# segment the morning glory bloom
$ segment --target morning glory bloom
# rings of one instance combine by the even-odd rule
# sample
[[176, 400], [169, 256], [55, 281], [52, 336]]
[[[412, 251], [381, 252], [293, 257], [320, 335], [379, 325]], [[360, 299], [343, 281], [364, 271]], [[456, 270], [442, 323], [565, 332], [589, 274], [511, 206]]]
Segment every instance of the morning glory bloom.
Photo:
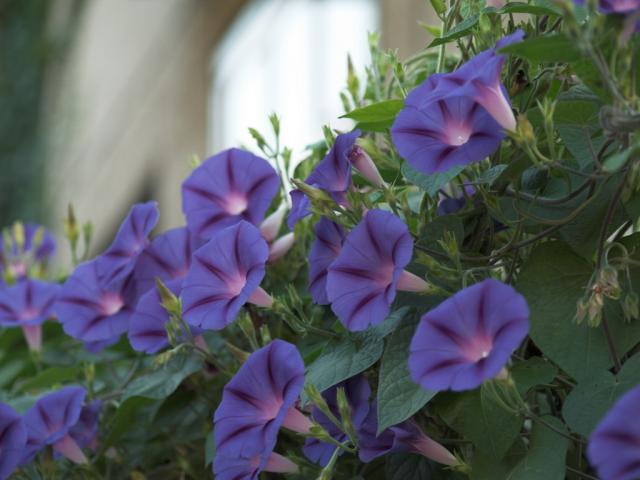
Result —
[[0, 272], [7, 271], [8, 275], [15, 279], [20, 279], [25, 277], [29, 272], [30, 267], [35, 263], [46, 263], [55, 252], [56, 248], [56, 241], [52, 234], [42, 226], [31, 223], [22, 223], [18, 222], [10, 228], [5, 229], [5, 245], [5, 249], [0, 248]]
[[135, 265], [134, 276], [137, 293], [141, 295], [155, 288], [156, 277], [165, 282], [184, 278], [190, 266], [193, 252], [203, 244], [202, 240], [192, 235], [186, 227], [181, 227], [169, 230], [155, 237], [147, 247], [141, 252]]
[[311, 247], [309, 255], [309, 284], [308, 288], [314, 303], [323, 305], [329, 303], [326, 289], [328, 268], [338, 256], [342, 248], [346, 233], [340, 225], [322, 216], [315, 227], [315, 239]]
[[95, 451], [97, 447], [97, 438], [100, 415], [103, 405], [101, 400], [95, 400], [90, 403], [82, 407], [78, 421], [69, 431], [69, 435], [77, 444], [81, 448], [89, 448]]
[[59, 285], [42, 281], [26, 278], [0, 291], [0, 325], [6, 327], [21, 327], [30, 350], [37, 351], [41, 349], [41, 324], [53, 316], [53, 307], [60, 289]]
[[274, 456], [273, 450], [276, 444], [279, 429], [283, 426], [298, 433], [307, 433], [312, 423], [294, 406], [304, 385], [304, 363], [296, 347], [282, 340], [274, 340], [268, 345], [252, 353], [236, 374], [224, 388], [222, 399], [214, 415], [214, 430], [216, 453], [213, 469], [216, 478], [256, 478], [260, 471], [284, 471], [277, 468], [291, 468], [285, 471], [294, 471], [291, 462], [283, 462], [283, 457]]
[[[169, 346], [169, 341], [165, 327], [170, 318], [168, 313], [162, 305], [160, 295], [157, 288], [153, 288], [141, 297], [131, 318], [128, 333], [128, 338], [133, 349], [150, 354], [156, 353]], [[169, 290], [177, 296], [181, 295], [182, 279], [168, 281], [165, 285]]]
[[[332, 148], [306, 179], [305, 183], [315, 188], [321, 189], [330, 195], [337, 204], [346, 205], [346, 193], [351, 185], [351, 167], [358, 169], [363, 176], [376, 186], [382, 186], [384, 183], [374, 163], [364, 150], [355, 143], [357, 138], [361, 135], [361, 131], [357, 129], [352, 132], [338, 135]], [[309, 199], [301, 190], [296, 189], [290, 192], [292, 207], [288, 219], [288, 227], [292, 230], [298, 221], [311, 213]]]
[[8, 405], [0, 402], [0, 480], [4, 480], [8, 478], [20, 462], [21, 456], [26, 444], [27, 436], [27, 432], [22, 417]]
[[70, 431], [79, 421], [86, 393], [82, 387], [65, 387], [53, 393], [48, 394], [42, 397], [25, 413], [24, 418], [28, 438], [27, 445], [22, 458], [22, 464], [28, 463], [38, 452], [47, 445], [53, 445], [54, 451], [61, 454], [76, 463], [87, 463], [87, 459], [76, 441], [70, 436]]
[[127, 330], [132, 309], [131, 305], [135, 296], [132, 288], [126, 283], [121, 282], [109, 288], [105, 287], [98, 277], [96, 259], [79, 265], [63, 285], [54, 309], [59, 320], [67, 334], [79, 340], [86, 342], [100, 342], [113, 339], [119, 336]]
[[130, 275], [134, 268], [138, 257], [149, 243], [148, 237], [158, 221], [159, 214], [156, 202], [149, 202], [134, 205], [120, 226], [115, 238], [109, 248], [95, 259], [97, 274], [102, 284], [107, 287], [111, 287], [124, 280]]
[[640, 386], [636, 386], [620, 398], [600, 422], [589, 438], [587, 453], [590, 463], [598, 471], [599, 477], [603, 480], [632, 480], [640, 477], [640, 425], [638, 421], [640, 413]]
[[527, 335], [529, 328], [529, 310], [525, 298], [508, 285], [493, 279], [487, 279], [460, 291], [437, 306], [422, 317], [410, 345], [409, 368], [413, 380], [425, 389], [433, 391], [448, 390], [460, 391], [476, 388], [485, 381], [498, 375], [505, 365], [513, 352]]
[[504, 55], [497, 54], [498, 49], [522, 40], [524, 33], [519, 30], [497, 42], [496, 47], [480, 53], [452, 73], [431, 75], [407, 96], [404, 109], [398, 114], [391, 131], [393, 141], [400, 154], [416, 169], [427, 174], [447, 171], [452, 167], [480, 161], [498, 149], [505, 130], [515, 130], [516, 123], [505, 88], [501, 82], [501, 72], [505, 59]]
[[405, 100], [405, 108], [399, 113], [391, 130], [393, 141], [401, 156], [419, 172], [430, 174], [448, 171], [453, 167], [480, 161], [497, 150], [505, 135], [500, 126], [478, 102], [467, 96], [450, 97], [424, 102], [423, 97], [430, 97], [430, 93], [437, 90], [442, 77], [432, 74], [422, 85], [412, 91]]
[[406, 225], [394, 214], [376, 209], [368, 212], [360, 223], [347, 235], [342, 248], [336, 259], [328, 268], [326, 292], [332, 309], [346, 328], [352, 331], [364, 330], [371, 325], [375, 326], [381, 323], [387, 316], [397, 290], [420, 292], [427, 291], [430, 287], [425, 281], [404, 270], [412, 258], [413, 242]]
[[[357, 375], [323, 392], [322, 396], [336, 418], [340, 418], [337, 402], [337, 389], [340, 387], [344, 388], [346, 397], [350, 408], [350, 417], [353, 425], [356, 430], [360, 429], [369, 411], [369, 398], [372, 393], [365, 376]], [[315, 438], [307, 438], [303, 451], [307, 459], [322, 466], [326, 466], [337, 447], [329, 443], [323, 442]], [[336, 440], [342, 443], [348, 440], [348, 436], [317, 408], [313, 407], [312, 418], [321, 426]]]
[[[598, 3], [599, 11], [604, 14], [624, 14], [622, 15], [637, 13], [640, 9], [640, 0], [600, 0]], [[573, 0], [576, 5], [584, 6], [585, 2], [584, 0]]]
[[426, 435], [412, 420], [408, 420], [387, 429], [377, 435], [378, 422], [377, 417], [377, 404], [374, 400], [364, 421], [358, 430], [359, 444], [359, 457], [362, 462], [367, 463], [378, 457], [389, 453], [406, 452], [419, 454], [442, 464], [451, 466], [459, 463], [454, 455], [443, 446]]
[[249, 152], [233, 148], [222, 152], [206, 160], [192, 172], [182, 185], [182, 205], [188, 227], [193, 234], [204, 239], [209, 239], [220, 230], [244, 220], [255, 225], [259, 225], [279, 188], [279, 180], [275, 171], [266, 160]]
[[269, 255], [269, 247], [257, 228], [250, 223], [242, 220], [237, 223], [220, 231], [194, 253], [192, 264], [184, 280], [182, 295], [184, 320], [191, 325], [207, 329], [220, 330], [233, 321], [246, 301], [265, 307], [271, 306], [273, 299], [259, 286], [265, 274], [265, 264]]

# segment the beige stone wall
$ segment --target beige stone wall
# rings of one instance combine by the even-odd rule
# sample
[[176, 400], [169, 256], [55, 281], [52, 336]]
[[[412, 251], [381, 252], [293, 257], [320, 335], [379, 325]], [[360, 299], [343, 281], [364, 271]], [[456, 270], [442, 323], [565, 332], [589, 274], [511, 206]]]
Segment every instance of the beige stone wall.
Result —
[[190, 158], [194, 155], [203, 156], [205, 151], [210, 56], [213, 48], [245, 0], [89, 0], [87, 4], [73, 50], [66, 64], [56, 70], [45, 119], [50, 136], [49, 187], [50, 211], [59, 218], [64, 216], [69, 201], [75, 205], [79, 218], [93, 220], [96, 226], [96, 248], [107, 241], [132, 202], [153, 198], [160, 200], [162, 228], [181, 224], [179, 181], [188, 174]]
[[[152, 198], [160, 201], [162, 229], [183, 223], [180, 206], [180, 181], [189, 173], [191, 156], [206, 156], [207, 123], [207, 99], [211, 80], [210, 59], [217, 43], [247, 0], [87, 0], [71, 52], [64, 64], [55, 66], [52, 72], [44, 121], [50, 140], [48, 167], [50, 212], [60, 220], [64, 217], [68, 203], [72, 201], [81, 220], [91, 219], [95, 225], [95, 250], [104, 247], [131, 203]], [[425, 0], [380, 0], [384, 46], [397, 48], [404, 57], [426, 45], [429, 36], [417, 24], [417, 20], [427, 20], [430, 8]]]

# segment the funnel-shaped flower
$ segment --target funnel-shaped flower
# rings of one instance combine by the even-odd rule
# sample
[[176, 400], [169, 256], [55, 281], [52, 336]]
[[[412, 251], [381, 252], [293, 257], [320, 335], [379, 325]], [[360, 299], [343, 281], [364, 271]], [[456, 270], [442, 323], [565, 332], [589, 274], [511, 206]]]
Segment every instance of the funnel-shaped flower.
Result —
[[391, 130], [393, 141], [400, 154], [416, 169], [427, 174], [449, 171], [452, 167], [480, 161], [498, 149], [505, 134], [498, 124], [478, 102], [468, 96], [446, 97], [424, 104], [422, 98], [438, 88], [438, 81], [443, 78], [433, 74], [425, 83], [410, 93], [405, 102], [405, 107], [399, 114]]
[[9, 477], [20, 461], [22, 453], [26, 445], [27, 435], [26, 429], [21, 416], [6, 404], [0, 403], [0, 480], [4, 480]]
[[235, 149], [229, 149], [209, 158], [196, 168], [182, 184], [182, 205], [189, 229], [194, 235], [207, 239], [211, 238], [218, 231], [244, 220], [256, 225], [261, 222], [279, 187], [279, 180], [275, 171], [266, 160], [246, 151]]
[[[337, 389], [340, 387], [344, 388], [346, 397], [350, 408], [350, 417], [353, 425], [356, 430], [360, 429], [369, 411], [369, 398], [371, 394], [371, 390], [367, 381], [363, 376], [357, 375], [323, 392], [322, 396], [336, 418], [340, 418], [337, 400]], [[304, 454], [309, 460], [322, 466], [326, 466], [337, 447], [333, 445], [314, 438], [308, 438], [303, 449]], [[343, 443], [348, 439], [347, 435], [316, 407], [313, 408], [312, 415], [314, 420], [321, 426], [337, 441]]]
[[[311, 424], [294, 406], [303, 387], [304, 381], [304, 364], [296, 347], [281, 340], [275, 340], [268, 345], [253, 353], [224, 388], [223, 396], [214, 416], [214, 428], [216, 451], [216, 460], [214, 464], [214, 473], [217, 479], [224, 472], [234, 471], [241, 465], [249, 465], [253, 476], [266, 468], [276, 443], [279, 429], [283, 426], [298, 432], [307, 432]], [[228, 474], [226, 478], [235, 478]], [[240, 476], [239, 478], [256, 478]]]
[[[330, 194], [337, 203], [341, 204], [345, 203], [345, 194], [351, 184], [351, 162], [349, 158], [356, 140], [361, 134], [361, 130], [355, 130], [349, 133], [338, 135], [333, 146], [324, 158], [313, 170], [304, 182], [309, 185], [321, 189]], [[292, 208], [288, 218], [288, 225], [291, 230], [298, 221], [311, 213], [309, 209], [310, 204], [309, 200], [303, 192], [297, 189], [290, 192], [292, 203]]]
[[637, 420], [640, 414], [640, 386], [637, 386], [627, 393], [615, 403], [613, 407], [600, 422], [589, 438], [589, 443], [587, 452], [590, 463], [598, 471], [599, 477], [603, 480], [631, 480], [640, 478], [640, 425]]
[[184, 319], [191, 325], [207, 329], [219, 330], [234, 320], [242, 306], [248, 301], [266, 306], [270, 305], [270, 298], [259, 286], [265, 274], [265, 264], [269, 255], [269, 249], [266, 242], [256, 227], [245, 221], [241, 221], [220, 231], [194, 253], [192, 264], [184, 281], [182, 295]]
[[103, 406], [101, 400], [96, 400], [84, 406], [83, 406], [77, 423], [69, 430], [69, 434], [74, 440], [80, 448], [89, 448], [93, 450], [97, 449], [97, 438], [100, 415]]
[[24, 420], [27, 431], [28, 439], [22, 462], [27, 463], [42, 448], [47, 445], [53, 445], [54, 450], [77, 463], [86, 463], [86, 458], [75, 440], [69, 435], [70, 431], [79, 421], [86, 392], [82, 387], [66, 387], [58, 391], [41, 397], [24, 415]]
[[454, 465], [458, 463], [454, 455], [443, 446], [426, 435], [422, 431], [412, 420], [408, 420], [387, 429], [377, 435], [378, 422], [377, 417], [377, 404], [374, 400], [364, 421], [358, 430], [359, 444], [359, 457], [361, 461], [367, 463], [387, 453], [408, 452], [419, 454], [445, 465]]
[[53, 309], [60, 287], [56, 284], [26, 278], [14, 285], [0, 291], [0, 325], [7, 327], [21, 327], [31, 350], [36, 351], [40, 350], [41, 342], [41, 325], [44, 321], [53, 316]]
[[40, 325], [46, 320], [53, 316], [53, 306], [60, 288], [57, 284], [37, 280], [25, 279], [3, 290], [0, 290], [0, 325], [7, 327], [26, 326]]
[[155, 288], [156, 277], [165, 282], [177, 279], [182, 279], [186, 274], [190, 266], [193, 252], [205, 243], [197, 237], [193, 236], [185, 226], [169, 230], [155, 237], [139, 256], [135, 267], [134, 276], [138, 295], [141, 295]]
[[405, 267], [411, 261], [413, 241], [405, 224], [396, 216], [388, 212], [375, 209], [368, 212], [364, 218], [345, 239], [343, 247], [335, 261], [329, 266], [327, 278], [327, 295], [333, 311], [347, 328], [352, 331], [365, 330], [368, 326], [380, 324], [388, 315], [390, 306], [396, 295], [396, 288]]
[[107, 250], [96, 258], [96, 270], [101, 283], [110, 288], [117, 283], [125, 280], [134, 269], [138, 257], [149, 243], [148, 236], [157, 223], [159, 215], [156, 201], [142, 204], [137, 204], [133, 206], [120, 226], [115, 238]]
[[321, 305], [328, 304], [329, 302], [326, 289], [328, 268], [338, 256], [342, 248], [343, 241], [346, 236], [344, 229], [338, 224], [323, 217], [318, 222], [314, 229], [316, 237], [311, 247], [309, 255], [309, 286], [308, 288], [314, 302]]
[[488, 279], [459, 291], [423, 316], [416, 330], [410, 346], [409, 369], [413, 380], [427, 390], [437, 391], [449, 389], [458, 391], [476, 388], [486, 380], [495, 377], [505, 365], [513, 352], [527, 335], [529, 327], [528, 317], [529, 311], [526, 300], [511, 287], [496, 280]]
[[[128, 337], [132, 347], [135, 350], [151, 354], [155, 353], [169, 346], [169, 341], [165, 325], [169, 320], [169, 315], [161, 303], [161, 298], [157, 288], [153, 288], [141, 297], [131, 318], [128, 333]], [[165, 286], [178, 297], [181, 291], [182, 279], [168, 281]]]
[[65, 331], [69, 335], [79, 340], [90, 342], [109, 340], [120, 335], [126, 331], [132, 311], [131, 304], [133, 295], [125, 283], [115, 285], [111, 288], [106, 288], [99, 279], [95, 260], [79, 265], [63, 286], [55, 306], [55, 312]]
[[408, 95], [404, 108], [397, 117], [391, 130], [393, 141], [400, 154], [416, 169], [427, 174], [446, 171], [457, 165], [464, 165], [481, 160], [498, 149], [504, 134], [502, 129], [515, 130], [516, 122], [506, 92], [500, 78], [505, 56], [496, 54], [497, 49], [522, 40], [524, 33], [519, 30], [497, 42], [496, 47], [480, 53], [452, 73], [431, 75]]

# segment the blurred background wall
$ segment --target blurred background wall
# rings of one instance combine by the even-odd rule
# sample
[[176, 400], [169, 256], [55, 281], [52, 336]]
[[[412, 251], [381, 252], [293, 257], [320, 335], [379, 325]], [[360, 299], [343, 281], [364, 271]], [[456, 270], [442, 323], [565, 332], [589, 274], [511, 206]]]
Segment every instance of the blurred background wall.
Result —
[[350, 53], [359, 73], [368, 62], [367, 31], [381, 31], [383, 46], [396, 49], [405, 57], [425, 46], [430, 39], [417, 21], [433, 21], [427, 0], [0, 0], [0, 225], [7, 225], [17, 218], [41, 222], [58, 231], [68, 203], [72, 202], [80, 219], [94, 221], [97, 249], [107, 244], [132, 202], [155, 199], [160, 202], [162, 228], [181, 224], [180, 183], [188, 173], [193, 156], [204, 158], [223, 148], [245, 144], [254, 147], [246, 131], [249, 126], [268, 132], [267, 115], [274, 110], [281, 116], [284, 141], [300, 157], [305, 146], [321, 138], [321, 125], [350, 128], [336, 119], [341, 112], [338, 92], [344, 87], [347, 70], [346, 54]]

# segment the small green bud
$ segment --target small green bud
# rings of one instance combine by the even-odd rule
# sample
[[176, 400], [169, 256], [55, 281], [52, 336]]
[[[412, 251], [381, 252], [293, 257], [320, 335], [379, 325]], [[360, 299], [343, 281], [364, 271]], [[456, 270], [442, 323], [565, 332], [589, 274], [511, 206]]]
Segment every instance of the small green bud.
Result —
[[353, 443], [357, 443], [357, 434], [351, 419], [351, 408], [348, 402], [345, 391], [344, 387], [338, 387], [336, 393], [336, 398], [339, 412], [341, 417], [343, 429]]
[[332, 147], [335, 142], [335, 136], [333, 132], [329, 126], [325, 124], [322, 128], [325, 141], [327, 145], [327, 148], [332, 148]]
[[180, 318], [181, 314], [181, 303], [177, 296], [172, 292], [166, 286], [160, 279], [161, 278], [156, 278], [156, 287], [158, 291], [161, 301], [161, 305], [167, 312], [171, 316], [175, 317]]
[[280, 133], [280, 120], [277, 114], [275, 113], [271, 113], [273, 114], [269, 115], [269, 120], [271, 124], [274, 133], [276, 137], [278, 137]]
[[621, 291], [618, 278], [618, 272], [614, 267], [610, 266], [604, 266], [600, 271], [598, 283], [598, 286], [604, 295], [608, 297], [613, 299], [617, 299], [620, 297]]
[[525, 142], [530, 144], [535, 143], [535, 135], [533, 127], [525, 115], [519, 114], [517, 118], [517, 126], [516, 130], [519, 137]]
[[312, 200], [330, 203], [328, 202], [334, 203], [333, 199], [325, 192], [323, 190], [313, 187], [309, 185], [304, 182], [297, 179], [292, 179], [292, 183], [300, 190]]
[[447, 8], [445, 2], [441, 0], [430, 0], [431, 5], [438, 16], [442, 15], [446, 12]]
[[72, 250], [75, 251], [80, 234], [78, 225], [73, 206], [69, 203], [67, 213], [67, 217], [63, 223], [64, 233], [66, 237], [70, 243]]
[[13, 228], [13, 235], [18, 252], [23, 252], [25, 243], [25, 232], [23, 223], [18, 221], [14, 223]]
[[267, 144], [266, 141], [262, 135], [256, 129], [252, 128], [248, 128], [248, 130], [250, 134], [256, 142], [260, 150], [264, 150]]

